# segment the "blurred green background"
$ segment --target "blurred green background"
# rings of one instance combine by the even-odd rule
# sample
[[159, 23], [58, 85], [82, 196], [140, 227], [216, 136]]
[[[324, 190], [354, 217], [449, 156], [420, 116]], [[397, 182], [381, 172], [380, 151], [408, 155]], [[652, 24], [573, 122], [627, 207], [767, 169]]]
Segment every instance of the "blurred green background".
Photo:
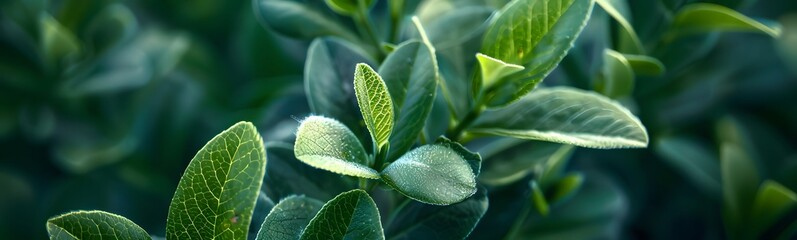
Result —
[[[298, 119], [309, 114], [302, 86], [304, 59], [309, 41], [286, 38], [262, 26], [256, 21], [250, 1], [196, 0], [190, 2], [174, 0], [4, 0], [0, 2], [0, 239], [46, 239], [45, 222], [49, 217], [72, 210], [99, 209], [126, 216], [155, 236], [163, 236], [168, 206], [181, 174], [193, 155], [208, 139], [239, 120], [253, 121], [266, 141], [291, 141]], [[776, 39], [763, 35], [740, 33], [699, 35], [652, 52], [669, 70], [663, 77], [639, 77], [633, 97], [636, 111], [652, 136], [650, 148], [638, 150], [577, 150], [569, 168], [588, 173], [587, 185], [603, 185], [602, 191], [585, 189], [585, 203], [612, 201], [601, 215], [612, 220], [592, 227], [608, 234], [595, 237], [629, 239], [724, 239], [719, 189], [719, 142], [735, 139], [749, 153], [763, 179], [772, 179], [793, 190], [797, 189], [797, 6], [794, 0], [708, 0], [735, 9], [747, 15], [776, 20], [783, 24], [783, 35]], [[590, 89], [587, 78], [599, 67], [588, 59], [603, 48], [596, 48], [595, 37], [616, 32], [606, 13], [596, 7], [593, 18], [569, 56], [547, 81]], [[657, 41], [673, 11], [693, 0], [649, 0], [629, 2], [634, 18], [634, 27], [644, 43]], [[519, 188], [507, 187], [494, 192], [488, 217], [501, 220], [500, 212], [512, 212], [517, 203], [493, 197], [516, 195]], [[496, 221], [479, 224], [473, 238], [490, 239], [490, 227], [508, 228], [509, 222]], [[539, 225], [540, 231], [587, 231], [562, 225]], [[794, 208], [781, 223], [781, 231], [797, 218]]]

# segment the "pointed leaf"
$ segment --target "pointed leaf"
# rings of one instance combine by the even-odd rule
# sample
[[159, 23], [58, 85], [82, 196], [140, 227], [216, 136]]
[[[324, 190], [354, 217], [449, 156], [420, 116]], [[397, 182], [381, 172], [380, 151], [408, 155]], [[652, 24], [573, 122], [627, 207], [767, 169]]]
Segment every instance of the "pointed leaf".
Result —
[[537, 90], [514, 103], [504, 107], [488, 110], [482, 113], [471, 128], [469, 132], [555, 142], [593, 148], [613, 148], [646, 147], [648, 143], [648, 136], [644, 127], [636, 117], [616, 102], [594, 93], [563, 87], [558, 87]]
[[505, 77], [510, 75], [521, 71], [525, 69], [525, 67], [518, 65], [514, 64], [506, 63], [502, 61], [483, 54], [481, 53], [477, 53], [476, 56], [480, 66], [480, 71], [482, 75], [482, 88], [486, 88], [490, 87]]
[[409, 198], [425, 203], [437, 205], [447, 205], [459, 202], [472, 195], [476, 192], [476, 184], [474, 172], [465, 156], [446, 146], [439, 144], [425, 145], [410, 151], [386, 167], [381, 174], [383, 181]]
[[530, 181], [531, 191], [531, 200], [535, 207], [538, 213], [543, 216], [547, 216], [549, 212], [549, 206], [543, 191], [539, 185], [535, 180]]
[[350, 43], [334, 38], [321, 38], [313, 41], [309, 48], [305, 64], [304, 83], [306, 94], [312, 113], [341, 121], [350, 129], [357, 130], [360, 126], [361, 118], [358, 113], [355, 93], [352, 83], [356, 63], [373, 63], [374, 61], [369, 59], [368, 55], [365, 51]]
[[372, 198], [364, 191], [359, 189], [343, 193], [326, 203], [312, 220], [302, 233], [301, 239], [361, 239], [365, 240], [372, 239], [385, 239], [378, 209]]
[[657, 59], [649, 56], [641, 55], [627, 54], [623, 54], [624, 58], [626, 59], [633, 70], [635, 74], [639, 75], [650, 76], [658, 76], [664, 73], [666, 69], [664, 65]]
[[631, 23], [631, 14], [626, 0], [596, 0], [599, 5], [613, 18], [619, 23], [622, 28], [621, 32], [622, 32], [621, 40], [626, 39], [631, 42], [627, 46], [621, 44], [620, 49], [624, 52], [639, 54], [644, 54], [645, 50], [640, 40]]
[[475, 176], [479, 176], [481, 169], [482, 158], [479, 153], [473, 152], [467, 149], [459, 143], [452, 141], [444, 136], [440, 136], [434, 143], [438, 145], [444, 146], [455, 151], [467, 161], [472, 171]]
[[762, 233], [797, 206], [797, 196], [794, 192], [778, 183], [767, 179], [760, 187], [753, 203], [750, 219], [753, 224], [753, 232]]
[[515, 100], [529, 92], [555, 68], [573, 45], [590, 16], [595, 0], [512, 0], [499, 13], [485, 34], [485, 38], [482, 44], [482, 53], [505, 62], [524, 66], [525, 70], [516, 78], [509, 78], [495, 84], [495, 90], [488, 90], [499, 96], [507, 95], [507, 98], [493, 99], [491, 105], [502, 105]]
[[300, 238], [302, 233], [311, 220], [318, 212], [324, 204], [323, 202], [310, 198], [302, 196], [291, 196], [280, 201], [272, 210], [265, 219], [257, 235], [257, 240], [295, 240]]
[[128, 219], [118, 215], [101, 211], [93, 210], [95, 211], [78, 211], [68, 213], [51, 218], [47, 222], [47, 229], [50, 239], [57, 240], [83, 240], [116, 239], [122, 240], [135, 239], [150, 239], [149, 234], [143, 229]]
[[740, 150], [738, 145], [728, 143], [724, 143], [721, 147], [721, 169], [724, 206], [723, 211], [727, 228], [733, 234], [742, 234], [741, 229], [743, 222], [749, 218], [749, 210], [752, 206], [760, 181], [759, 175], [755, 164], [744, 151]]
[[466, 239], [486, 212], [488, 208], [489, 203], [486, 190], [481, 188], [473, 196], [459, 203], [448, 206], [437, 206], [414, 202], [399, 211], [387, 231], [387, 235], [392, 239], [404, 239], [408, 240], [417, 239], [424, 239], [453, 240]]
[[599, 92], [605, 96], [614, 99], [630, 95], [633, 91], [635, 75], [629, 62], [621, 53], [609, 49], [605, 49], [604, 54], [604, 59], [601, 77], [595, 82], [594, 87], [595, 91]]
[[252, 2], [255, 15], [260, 23], [278, 32], [294, 38], [309, 39], [319, 37], [332, 35], [341, 37], [350, 41], [356, 42], [358, 37], [337, 20], [329, 10], [325, 11], [323, 8], [309, 2], [290, 0], [253, 0]]
[[377, 172], [369, 167], [369, 161], [364, 149], [353, 133], [341, 123], [333, 119], [317, 116], [311, 116], [303, 120], [297, 131], [297, 136], [294, 148], [294, 153], [297, 159], [311, 166], [344, 175], [366, 178], [378, 179], [379, 177]]
[[252, 215], [259, 192], [265, 170], [266, 158], [262, 139], [252, 123], [246, 122], [239, 122], [210, 140], [197, 154], [189, 164], [179, 183], [169, 208], [166, 232], [167, 238], [173, 239], [217, 237], [227, 239], [242, 239], [246, 238]]
[[426, 122], [428, 116], [431, 111], [437, 91], [437, 80], [438, 76], [436, 60], [432, 48], [426, 43], [415, 41], [411, 41], [401, 45], [385, 59], [379, 69], [379, 75], [383, 77], [395, 108], [395, 125], [389, 139], [390, 147], [388, 159], [392, 160], [397, 158], [411, 148], [416, 141]]
[[394, 121], [393, 115], [394, 115], [393, 103], [390, 94], [382, 77], [378, 74], [368, 65], [360, 63], [356, 67], [354, 79], [354, 87], [361, 113], [368, 129], [377, 147], [380, 148], [388, 143], [388, 139], [393, 129]]
[[707, 3], [695, 3], [686, 6], [679, 10], [675, 16], [671, 28], [679, 35], [717, 31], [755, 32], [767, 34], [773, 37], [778, 37], [781, 33], [781, 26], [776, 23], [767, 24], [750, 18], [732, 9], [719, 5]]

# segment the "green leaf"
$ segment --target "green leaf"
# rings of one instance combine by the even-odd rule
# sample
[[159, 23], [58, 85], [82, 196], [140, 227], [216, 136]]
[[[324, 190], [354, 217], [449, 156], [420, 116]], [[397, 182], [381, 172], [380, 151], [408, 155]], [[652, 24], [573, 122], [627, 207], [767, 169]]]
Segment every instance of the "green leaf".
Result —
[[760, 187], [753, 203], [750, 219], [753, 224], [752, 230], [757, 233], [762, 233], [778, 221], [782, 217], [797, 206], [797, 194], [778, 183], [767, 179]]
[[672, 34], [681, 35], [710, 32], [714, 31], [733, 32], [757, 32], [769, 35], [773, 37], [778, 37], [781, 33], [781, 26], [775, 22], [771, 23], [766, 23], [754, 20], [732, 9], [720, 5], [705, 3], [694, 3], [684, 7], [677, 12], [672, 23], [671, 27]]
[[466, 158], [454, 149], [442, 144], [435, 144], [431, 145], [425, 145], [410, 151], [389, 165], [382, 171], [381, 175], [384, 182], [411, 199], [430, 204], [439, 205], [448, 205], [462, 201], [476, 192], [476, 184], [474, 171]]
[[437, 84], [438, 74], [436, 61], [432, 47], [426, 43], [415, 41], [409, 41], [401, 45], [385, 59], [379, 69], [379, 75], [383, 78], [395, 109], [395, 126], [389, 138], [390, 146], [389, 160], [395, 159], [412, 147], [422, 130], [432, 108], [437, 91]]
[[354, 81], [354, 87], [358, 102], [359, 107], [366, 125], [377, 147], [381, 148], [388, 143], [388, 139], [394, 126], [394, 111], [390, 93], [388, 92], [387, 87], [382, 77], [366, 64], [361, 63], [356, 66]]
[[723, 212], [727, 228], [730, 234], [741, 234], [743, 229], [739, 229], [749, 217], [749, 210], [752, 206], [760, 181], [759, 175], [755, 164], [744, 151], [743, 152], [737, 144], [725, 143], [721, 146], [721, 169], [724, 205]]
[[76, 55], [80, 53], [81, 49], [80, 43], [73, 33], [67, 28], [63, 26], [55, 19], [51, 16], [46, 14], [41, 14], [39, 18], [40, 38], [40, 43], [41, 52], [46, 63], [50, 65], [59, 64], [57, 63], [66, 57], [76, 57]]
[[[310, 166], [295, 158], [293, 147], [289, 144], [279, 143], [266, 143], [268, 163], [263, 185], [264, 190], [274, 199], [282, 199], [297, 194], [306, 196], [324, 201], [331, 199], [341, 192], [352, 189], [354, 184], [347, 182], [345, 178], [338, 174]], [[313, 176], [311, 177], [296, 177], [298, 176]]]
[[650, 76], [659, 76], [663, 74], [666, 69], [662, 62], [657, 59], [649, 56], [641, 55], [627, 54], [623, 54], [623, 56], [628, 62], [628, 63], [635, 73], [639, 75]]
[[564, 173], [567, 163], [575, 149], [572, 145], [561, 145], [553, 154], [546, 158], [543, 166], [542, 171], [539, 175], [538, 181], [542, 187], [547, 188], [555, 181], [559, 179]]
[[308, 102], [313, 113], [335, 119], [342, 122], [351, 129], [356, 130], [360, 128], [360, 123], [354, 90], [351, 82], [354, 77], [354, 71], [357, 63], [373, 63], [366, 52], [355, 45], [335, 38], [321, 38], [313, 41], [308, 50], [304, 71], [304, 84]]
[[84, 39], [88, 39], [87, 43], [91, 45], [95, 52], [102, 52], [113, 47], [126, 40], [132, 37], [138, 28], [138, 24], [135, 16], [133, 12], [123, 5], [116, 3], [106, 7], [93, 18], [86, 28]]
[[[601, 7], [619, 23], [622, 28], [621, 33], [623, 34], [620, 39], [621, 41], [620, 49], [624, 52], [639, 54], [644, 54], [645, 50], [638, 36], [631, 23], [631, 14], [628, 6], [626, 0], [595, 0]], [[627, 44], [622, 44], [623, 39], [627, 39], [631, 43]]]
[[508, 95], [509, 99], [493, 99], [491, 105], [502, 105], [518, 99], [530, 91], [553, 70], [567, 53], [589, 19], [594, 2], [593, 0], [513, 0], [501, 10], [486, 33], [482, 46], [481, 53], [511, 64], [521, 65], [525, 67], [522, 73], [495, 84], [495, 90], [488, 90], [488, 94], [494, 94], [499, 96]]
[[150, 239], [149, 234], [143, 229], [128, 219], [118, 215], [102, 211], [92, 210], [94, 211], [81, 211], [71, 212], [51, 218], [47, 222], [47, 229], [50, 239], [57, 240], [77, 240], [122, 239], [126, 240], [131, 239]]
[[473, 196], [459, 203], [446, 206], [437, 206], [414, 202], [397, 212], [396, 216], [386, 231], [389, 238], [398, 240], [403, 239], [409, 240], [418, 239], [426, 239], [453, 240], [466, 239], [476, 226], [487, 211], [489, 203], [486, 190], [481, 188]]
[[[267, 195], [267, 193], [261, 190], [258, 195], [257, 201], [252, 216], [252, 220], [249, 227], [248, 234], [248, 239], [252, 239], [256, 237], [265, 219], [271, 211], [275, 206], [275, 203]], [[273, 163], [272, 159], [268, 157], [270, 155], [267, 155], [267, 159], [269, 159], [269, 163], [266, 165], [270, 165]], [[268, 147], [266, 151], [269, 151]]]
[[167, 238], [173, 239], [196, 238], [206, 238], [210, 236], [226, 239], [246, 239], [250, 222], [265, 171], [266, 159], [263, 141], [253, 124], [248, 122], [239, 122], [210, 140], [197, 154], [189, 164], [179, 183], [169, 208], [166, 231]]
[[363, 147], [354, 134], [341, 123], [333, 119], [319, 116], [311, 116], [303, 120], [297, 131], [297, 136], [294, 148], [294, 153], [297, 159], [311, 166], [340, 174], [364, 178], [379, 179], [378, 173], [369, 167], [369, 160]]
[[[542, 172], [543, 167], [549, 163], [564, 162], [574, 148], [572, 146], [549, 142], [533, 141], [528, 141], [514, 147], [504, 150], [499, 154], [485, 158], [484, 172], [479, 176], [479, 180], [483, 183], [493, 186], [498, 186], [510, 184], [522, 179], [531, 173], [537, 171]], [[541, 182], [548, 182], [547, 178]]]
[[654, 151], [656, 153], [698, 186], [702, 188], [707, 193], [719, 195], [721, 187], [720, 182], [720, 168], [718, 159], [716, 155], [711, 153], [708, 149], [699, 142], [683, 137], [664, 137], [656, 141], [656, 145]]
[[325, 204], [305, 229], [300, 239], [385, 239], [379, 213], [376, 205], [367, 192], [358, 189], [342, 193]]
[[480, 53], [476, 53], [476, 57], [478, 60], [480, 66], [480, 70], [482, 78], [482, 88], [486, 89], [486, 88], [490, 87], [504, 78], [510, 75], [521, 71], [525, 69], [525, 67], [518, 65], [514, 64], [506, 63], [502, 61]]
[[584, 176], [579, 173], [574, 173], [568, 175], [564, 177], [556, 183], [553, 187], [553, 192], [548, 199], [552, 203], [556, 203], [567, 199], [576, 194], [583, 184], [584, 180]]
[[594, 148], [613, 148], [646, 147], [648, 143], [648, 134], [644, 127], [636, 117], [616, 102], [594, 93], [563, 87], [539, 89], [516, 102], [504, 107], [493, 109], [489, 109], [481, 114], [469, 131], [473, 133], [478, 133], [536, 140], [548, 141]]
[[305, 39], [310, 39], [325, 36], [338, 36], [353, 42], [357, 42], [359, 38], [340, 22], [330, 13], [309, 2], [290, 0], [253, 0], [252, 2], [255, 15], [260, 23], [278, 32], [291, 37]]
[[324, 203], [314, 199], [302, 196], [290, 196], [280, 201], [272, 210], [265, 219], [257, 235], [257, 240], [295, 240], [300, 238], [305, 228], [322, 207]]
[[454, 9], [444, 12], [439, 16], [430, 21], [424, 21], [430, 41], [437, 49], [444, 49], [456, 47], [466, 42], [485, 30], [489, 22], [487, 21], [494, 11], [493, 9], [481, 6], [471, 6], [459, 7], [459, 6]]
[[594, 90], [610, 98], [615, 99], [630, 95], [633, 91], [635, 76], [629, 61], [620, 53], [610, 49], [604, 49], [604, 59], [601, 78], [600, 76], [594, 84]]
[[547, 216], [549, 212], [549, 206], [544, 194], [538, 183], [534, 180], [533, 179], [530, 183], [531, 189], [531, 200], [534, 205], [537, 212], [541, 214], [543, 216]]
[[482, 158], [479, 153], [473, 152], [465, 148], [464, 146], [457, 142], [452, 141], [444, 136], [440, 136], [434, 143], [438, 145], [444, 146], [454, 151], [464, 158], [468, 163], [475, 177], [480, 175], [481, 169]]
[[325, 0], [326, 4], [332, 9], [338, 13], [345, 15], [352, 15], [357, 12], [359, 7], [357, 2], [363, 2], [365, 9], [369, 8], [373, 4], [373, 0]]

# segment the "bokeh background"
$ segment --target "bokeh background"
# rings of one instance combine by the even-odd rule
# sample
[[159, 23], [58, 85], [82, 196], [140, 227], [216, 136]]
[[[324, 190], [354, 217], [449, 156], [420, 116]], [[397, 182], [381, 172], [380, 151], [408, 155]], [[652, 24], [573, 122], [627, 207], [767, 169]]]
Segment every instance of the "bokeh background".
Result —
[[[45, 219], [74, 209], [99, 209], [126, 216], [154, 235], [163, 236], [169, 202], [186, 165], [201, 146], [214, 135], [241, 119], [254, 122], [266, 141], [290, 141], [298, 121], [309, 112], [301, 84], [308, 40], [292, 40], [258, 24], [250, 1], [203, 0], [1, 0], [0, 5], [0, 239], [45, 239]], [[592, 227], [611, 232], [611, 238], [636, 239], [724, 239], [720, 199], [718, 179], [707, 179], [689, 161], [705, 165], [709, 176], [719, 176], [718, 135], [737, 134], [753, 158], [762, 176], [797, 191], [797, 2], [792, 0], [708, 0], [738, 10], [746, 15], [780, 21], [785, 32], [777, 40], [761, 34], [737, 33], [700, 35], [684, 44], [653, 51], [669, 71], [662, 77], [638, 78], [634, 95], [636, 111], [652, 135], [651, 147], [643, 150], [577, 150], [569, 168], [589, 173], [587, 181], [610, 186], [611, 192], [590, 191], [595, 201], [613, 201], [605, 211], [610, 220]], [[649, 0], [629, 2], [635, 20], [633, 24], [643, 42], [655, 42], [660, 36], [667, 13], [694, 0]], [[568, 56], [548, 81], [590, 89], [588, 76], [598, 67]], [[592, 35], [610, 34], [613, 28], [606, 13], [596, 7], [593, 18], [571, 55], [591, 54]], [[512, 211], [513, 204], [493, 204], [488, 215], [498, 211]], [[488, 228], [480, 225], [474, 237], [490, 237]], [[539, 228], [567, 230], [567, 226], [556, 225]], [[793, 210], [784, 223], [792, 222], [797, 216]], [[510, 223], [493, 222], [487, 225], [506, 225]]]

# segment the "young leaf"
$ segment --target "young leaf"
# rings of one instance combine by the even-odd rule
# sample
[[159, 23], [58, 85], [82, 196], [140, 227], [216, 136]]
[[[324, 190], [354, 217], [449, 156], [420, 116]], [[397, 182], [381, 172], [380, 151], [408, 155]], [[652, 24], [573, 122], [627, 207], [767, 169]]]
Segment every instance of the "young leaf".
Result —
[[658, 76], [664, 73], [666, 69], [664, 65], [658, 59], [648, 56], [642, 55], [626, 54], [622, 54], [625, 59], [626, 59], [633, 70], [635, 74], [647, 76]]
[[541, 168], [546, 163], [560, 162], [562, 158], [568, 157], [570, 152], [574, 149], [572, 146], [555, 143], [538, 141], [530, 141], [503, 151], [499, 154], [495, 156], [488, 157], [484, 167], [484, 171], [479, 177], [482, 183], [494, 186], [500, 186], [510, 184], [522, 179], [537, 168]]
[[317, 116], [311, 116], [303, 120], [297, 131], [297, 136], [294, 148], [294, 153], [297, 159], [311, 166], [340, 174], [364, 178], [378, 179], [379, 175], [376, 171], [368, 167], [369, 161], [364, 149], [353, 133], [341, 123], [333, 119]]
[[504, 107], [493, 109], [489, 109], [481, 114], [469, 131], [473, 133], [479, 133], [527, 139], [555, 142], [593, 148], [613, 148], [646, 147], [648, 143], [648, 134], [641, 122], [625, 108], [613, 101], [597, 94], [564, 87], [539, 89], [516, 102]]
[[478, 52], [476, 56], [480, 66], [480, 71], [482, 75], [482, 88], [485, 89], [492, 86], [497, 82], [505, 77], [523, 70], [526, 69], [522, 66], [514, 64], [506, 63], [502, 61], [480, 53]]
[[373, 4], [373, 0], [325, 0], [326, 4], [332, 9], [338, 13], [345, 15], [351, 15], [359, 10], [358, 2], [363, 1], [364, 7], [369, 8]]
[[394, 122], [393, 114], [394, 115], [393, 103], [390, 94], [382, 77], [366, 64], [361, 63], [356, 66], [354, 81], [354, 87], [361, 113], [368, 129], [377, 147], [381, 149], [387, 142], [393, 128]]
[[579, 173], [574, 173], [568, 175], [564, 177], [556, 183], [553, 187], [553, 192], [549, 198], [549, 202], [554, 203], [567, 199], [571, 196], [575, 195], [578, 191], [582, 185], [584, 181], [584, 176]]
[[354, 77], [354, 71], [357, 63], [374, 63], [365, 51], [350, 43], [334, 38], [320, 38], [313, 41], [309, 48], [304, 70], [304, 84], [308, 102], [313, 113], [340, 121], [350, 128], [357, 130], [360, 126], [360, 119], [356, 103], [356, 97], [351, 82]]
[[797, 206], [797, 195], [792, 191], [776, 182], [767, 179], [760, 187], [753, 203], [751, 214], [749, 219], [752, 220], [753, 225], [752, 228], [754, 232], [761, 233], [778, 221], [782, 217]]
[[390, 149], [389, 160], [395, 159], [412, 147], [421, 131], [432, 108], [437, 90], [437, 80], [438, 76], [436, 60], [432, 48], [426, 43], [415, 41], [411, 41], [401, 45], [385, 59], [379, 69], [379, 74], [384, 80], [395, 108], [395, 125], [389, 139]]
[[301, 235], [301, 239], [364, 239], [385, 239], [378, 209], [373, 200], [365, 191], [358, 189], [342, 193], [325, 204], [310, 222]]
[[257, 235], [256, 240], [295, 240], [300, 238], [302, 233], [305, 228], [322, 207], [324, 203], [314, 199], [302, 196], [290, 196], [280, 201], [272, 210], [265, 219]]
[[[269, 162], [267, 166], [263, 184], [263, 188], [266, 193], [274, 199], [282, 199], [297, 194], [324, 201], [331, 199], [341, 192], [349, 190], [353, 188], [353, 184], [346, 181], [344, 177], [335, 173], [313, 167], [297, 159], [294, 154], [294, 149], [290, 144], [270, 143], [266, 143], [267, 157]], [[312, 177], [296, 177], [298, 176], [314, 176]]]
[[465, 156], [446, 146], [438, 144], [425, 145], [408, 152], [385, 168], [381, 174], [384, 182], [411, 199], [430, 204], [439, 205], [447, 205], [459, 202], [475, 193], [476, 189], [476, 184], [474, 172]]
[[490, 105], [501, 105], [516, 100], [530, 91], [556, 67], [571, 47], [585, 25], [590, 16], [595, 0], [512, 0], [499, 13], [491, 26], [487, 31], [482, 46], [481, 53], [511, 64], [521, 65], [525, 67], [519, 80], [504, 80], [496, 84], [497, 95], [508, 95], [510, 99], [497, 99]]
[[595, 82], [594, 87], [595, 91], [599, 92], [605, 96], [614, 99], [630, 95], [633, 91], [635, 76], [629, 61], [620, 53], [610, 49], [605, 49], [604, 54], [604, 59], [602, 71], [602, 76]]
[[294, 38], [310, 39], [329, 35], [338, 36], [353, 42], [357, 42], [359, 38], [338, 21], [328, 10], [324, 11], [315, 5], [304, 1], [286, 0], [253, 0], [252, 2], [255, 15], [260, 23], [278, 32]]
[[143, 229], [128, 219], [118, 215], [102, 211], [93, 210], [95, 211], [78, 211], [68, 213], [51, 218], [47, 222], [47, 229], [50, 239], [57, 240], [66, 240], [79, 239], [83, 240], [116, 239], [150, 239], [149, 234]]
[[730, 234], [741, 233], [739, 228], [744, 221], [749, 218], [749, 210], [753, 205], [754, 198], [760, 182], [760, 179], [755, 164], [744, 151], [740, 150], [738, 145], [728, 143], [724, 143], [721, 147], [721, 169], [724, 206], [723, 212], [728, 229]]
[[767, 24], [750, 18], [732, 9], [719, 5], [707, 3], [695, 3], [686, 6], [679, 10], [675, 16], [671, 28], [676, 34], [680, 35], [718, 31], [757, 32], [767, 34], [773, 37], [778, 37], [781, 33], [781, 27], [776, 23]]
[[531, 189], [531, 200], [534, 205], [536, 210], [543, 216], [547, 216], [549, 212], [549, 206], [544, 194], [538, 183], [534, 180], [533, 179], [530, 183]]
[[263, 141], [253, 124], [248, 122], [239, 122], [210, 140], [197, 154], [191, 161], [179, 183], [169, 208], [166, 230], [167, 238], [173, 239], [217, 237], [227, 239], [242, 239], [246, 238], [255, 203], [258, 196], [266, 166], [266, 159]]
[[626, 0], [596, 0], [599, 5], [621, 25], [622, 29], [621, 31], [623, 35], [620, 40], [627, 39], [632, 42], [630, 44], [626, 45], [621, 44], [620, 48], [623, 52], [627, 52], [637, 54], [644, 54], [645, 50], [640, 40], [631, 23], [631, 15]]
[[408, 240], [419, 239], [426, 239], [453, 240], [466, 239], [486, 212], [488, 208], [489, 203], [486, 190], [480, 187], [479, 190], [471, 197], [459, 203], [447, 206], [437, 206], [414, 202], [399, 211], [394, 219], [386, 231], [390, 239], [404, 239]]

